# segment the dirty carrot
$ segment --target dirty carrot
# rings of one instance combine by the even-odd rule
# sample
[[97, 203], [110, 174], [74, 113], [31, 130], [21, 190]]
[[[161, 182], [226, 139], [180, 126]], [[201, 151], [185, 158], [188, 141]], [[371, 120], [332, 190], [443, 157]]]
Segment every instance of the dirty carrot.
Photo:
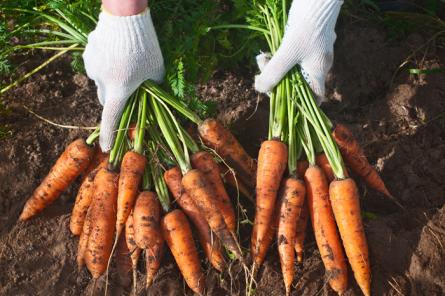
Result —
[[342, 295], [346, 290], [348, 282], [346, 262], [344, 256], [340, 239], [329, 199], [329, 189], [326, 177], [322, 169], [317, 166], [310, 166], [305, 173], [305, 179], [307, 194], [309, 211], [316, 240], [317, 245], [323, 262], [326, 269], [326, 273], [329, 283], [333, 290]]
[[116, 232], [116, 238], [119, 237], [121, 231], [124, 229], [126, 221], [132, 209], [139, 190], [140, 185], [145, 168], [146, 162], [146, 157], [137, 152], [133, 151], [128, 151], [124, 156], [122, 161], [119, 181], [117, 205]]
[[146, 279], [146, 287], [150, 286], [154, 277], [160, 266], [161, 256], [163, 244], [163, 238], [160, 229], [160, 224], [161, 206], [157, 198], [156, 193], [145, 191], [139, 194], [136, 201], [133, 212], [133, 218], [134, 236], [137, 246], [145, 251], [147, 276]]
[[194, 242], [189, 224], [183, 212], [179, 210], [174, 210], [163, 217], [161, 224], [162, 232], [164, 237], [187, 284], [194, 292], [202, 295], [204, 290], [204, 282], [205, 278], [201, 268], [197, 250]]
[[238, 243], [233, 233], [229, 230], [219, 209], [215, 203], [214, 200], [216, 194], [214, 190], [203, 173], [196, 169], [192, 169], [183, 176], [182, 183], [185, 192], [191, 197], [195, 204], [204, 216], [211, 229], [221, 241], [225, 247], [234, 253], [239, 260], [243, 261], [241, 250]]
[[94, 193], [94, 179], [98, 171], [102, 168], [106, 168], [108, 162], [106, 158], [93, 170], [89, 173], [83, 181], [81, 185], [77, 194], [74, 206], [72, 212], [70, 220], [70, 229], [73, 235], [80, 235], [82, 231], [85, 217], [92, 201]]
[[221, 156], [235, 171], [240, 178], [250, 187], [254, 188], [255, 182], [256, 165], [254, 160], [250, 157], [231, 132], [222, 126], [223, 125], [214, 119], [207, 119], [198, 126], [199, 133], [205, 144], [215, 150], [217, 154]]
[[[280, 215], [281, 204], [282, 200], [278, 199], [276, 203], [271, 225], [269, 229], [267, 234], [261, 242], [257, 249], [256, 245], [257, 241], [252, 239], [251, 246], [251, 253], [253, 254], [256, 249], [256, 254], [253, 258], [255, 266], [261, 266], [265, 259], [268, 250], [273, 241], [276, 237]], [[256, 228], [254, 225], [252, 232], [252, 238], [256, 236]], [[253, 269], [253, 273], [256, 273], [258, 270]]]
[[125, 228], [125, 238], [130, 254], [131, 261], [132, 265], [133, 281], [133, 292], [136, 293], [137, 275], [137, 265], [142, 251], [138, 246], [137, 248], [136, 242], [134, 236], [133, 212], [132, 211], [127, 219], [127, 220]]
[[26, 203], [19, 219], [24, 222], [40, 212], [59, 197], [76, 178], [84, 171], [91, 161], [93, 154], [93, 149], [86, 144], [85, 140], [81, 139], [77, 139], [68, 146], [56, 162], [40, 185], [36, 189]]
[[94, 188], [95, 194], [91, 216], [92, 229], [88, 240], [87, 249], [85, 255], [85, 260], [87, 267], [95, 280], [105, 272], [112, 248], [116, 222], [116, 214], [118, 174], [107, 169], [100, 169], [94, 180]]
[[295, 246], [296, 257], [297, 263], [301, 264], [303, 261], [304, 246], [304, 242], [306, 234], [307, 223], [308, 219], [308, 210], [307, 199], [306, 199], [304, 204], [300, 215], [297, 220], [296, 225], [295, 243], [294, 248]]
[[358, 175], [363, 178], [368, 186], [384, 194], [389, 197], [393, 197], [386, 187], [383, 181], [377, 172], [368, 161], [362, 149], [350, 130], [346, 126], [337, 123], [332, 133], [332, 135], [339, 147], [348, 166]]
[[370, 290], [371, 274], [368, 252], [368, 246], [362, 222], [358, 190], [354, 180], [348, 178], [346, 179], [333, 181], [330, 186], [329, 190], [332, 207], [346, 254], [350, 263], [356, 280], [358, 284], [365, 296], [371, 296]]
[[164, 172], [164, 179], [175, 200], [194, 225], [197, 231], [199, 241], [209, 261], [216, 270], [222, 272], [225, 266], [225, 262], [223, 256], [220, 242], [218, 238], [213, 237], [207, 221], [187, 193], [183, 190], [181, 182], [182, 178], [182, 174], [179, 167], [174, 167]]
[[82, 232], [79, 239], [77, 254], [76, 260], [78, 268], [79, 272], [85, 264], [85, 253], [87, 249], [88, 240], [92, 229], [91, 215], [93, 206], [92, 204], [88, 209], [82, 229]]
[[[162, 240], [157, 240], [155, 244], [151, 248], [147, 248], [145, 251], [146, 267], [146, 288], [150, 287], [156, 274], [159, 270], [162, 259], [164, 243], [164, 242], [163, 238]], [[162, 235], [159, 236], [162, 238]]]
[[232, 205], [230, 198], [227, 193], [222, 180], [219, 170], [218, 164], [214, 161], [213, 157], [210, 153], [203, 151], [199, 151], [201, 152], [194, 153], [191, 158], [191, 162], [193, 167], [201, 171], [205, 176], [214, 190], [216, 194], [216, 201], [219, 209], [229, 230], [234, 234], [236, 230], [236, 223], [235, 212]]
[[282, 190], [281, 205], [278, 226], [277, 241], [278, 247], [278, 251], [280, 258], [282, 272], [286, 290], [286, 295], [290, 295], [290, 289], [295, 273], [295, 253], [294, 248], [295, 242], [296, 226], [297, 226], [296, 222], [301, 215], [302, 209], [304, 205], [306, 191], [304, 182], [294, 177], [290, 177], [283, 181]]
[[269, 140], [263, 142], [260, 149], [258, 159], [258, 166], [256, 186], [256, 207], [254, 225], [254, 231], [251, 239], [251, 243], [254, 247], [252, 257], [254, 258], [254, 262], [259, 262], [255, 258], [260, 255], [259, 251], [261, 247], [262, 242], [268, 234], [269, 230], [272, 226], [273, 216], [275, 203], [277, 198], [277, 194], [281, 183], [281, 179], [286, 168], [287, 160], [288, 156], [287, 147], [284, 143], [276, 140]]

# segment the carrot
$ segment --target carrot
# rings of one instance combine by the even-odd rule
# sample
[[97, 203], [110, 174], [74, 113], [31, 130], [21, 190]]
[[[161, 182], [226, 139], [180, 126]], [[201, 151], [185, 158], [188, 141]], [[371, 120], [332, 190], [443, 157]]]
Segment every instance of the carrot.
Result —
[[154, 277], [160, 266], [160, 262], [163, 244], [163, 238], [160, 229], [160, 224], [161, 206], [157, 198], [155, 193], [146, 191], [140, 193], [136, 201], [133, 212], [134, 234], [136, 245], [140, 248], [145, 250], [147, 275], [146, 280], [146, 287], [150, 286]]
[[86, 168], [92, 159], [93, 149], [89, 147], [83, 139], [77, 139], [68, 146], [56, 162], [40, 185], [36, 189], [26, 203], [19, 219], [24, 222], [40, 212], [59, 197], [68, 187]]
[[202, 295], [203, 293], [205, 277], [201, 269], [197, 250], [193, 239], [191, 230], [187, 219], [181, 210], [174, 210], [163, 217], [161, 224], [162, 232], [164, 237], [187, 284], [194, 292]]
[[[255, 266], [261, 266], [265, 259], [268, 250], [273, 241], [276, 236], [277, 231], [280, 217], [280, 212], [282, 199], [278, 199], [274, 208], [275, 208], [272, 220], [271, 226], [268, 230], [267, 235], [263, 239], [257, 249], [256, 246], [257, 240], [252, 239], [251, 244], [251, 254], [255, 254], [254, 250], [257, 250], [256, 254], [253, 258]], [[254, 224], [252, 232], [252, 238], [257, 238], [257, 229]], [[253, 269], [254, 274], [257, 270]]]
[[229, 230], [219, 209], [214, 201], [216, 195], [214, 190], [203, 173], [196, 169], [192, 169], [183, 176], [182, 183], [184, 190], [192, 199], [197, 207], [202, 213], [211, 229], [221, 241], [226, 248], [233, 252], [242, 262], [243, 260], [239, 245], [233, 233]]
[[298, 161], [297, 162], [297, 171], [298, 177], [303, 178], [307, 169], [309, 166], [309, 164], [307, 160], [300, 160]]
[[77, 255], [76, 260], [78, 268], [79, 272], [85, 264], [85, 255], [87, 248], [88, 241], [90, 234], [92, 230], [91, 214], [93, 210], [91, 205], [88, 209], [83, 226], [81, 235], [80, 236], [78, 246]]
[[[154, 278], [160, 267], [160, 264], [162, 260], [162, 256], [164, 244], [163, 238], [162, 240], [159, 240], [157, 244], [156, 244], [151, 248], [149, 248], [145, 250], [146, 265], [146, 288], [150, 287], [152, 283]], [[160, 235], [160, 238], [162, 238], [162, 235]]]
[[350, 130], [345, 126], [337, 123], [332, 133], [334, 139], [338, 145], [347, 164], [356, 174], [363, 178], [368, 186], [380, 192], [389, 197], [393, 197], [392, 195], [386, 187], [383, 181], [376, 170], [371, 165], [368, 161], [362, 149]]
[[287, 146], [282, 142], [274, 140], [269, 140], [262, 143], [259, 153], [258, 160], [258, 164], [256, 194], [256, 208], [254, 224], [254, 230], [251, 242], [252, 246], [254, 246], [252, 256], [255, 263], [260, 261], [255, 257], [263, 255], [258, 252], [260, 251], [262, 242], [268, 234], [270, 230], [273, 218], [274, 207], [282, 177], [287, 163]]
[[216, 237], [212, 238], [211, 231], [206, 220], [196, 206], [191, 198], [184, 191], [181, 184], [182, 174], [178, 166], [167, 170], [164, 174], [164, 179], [170, 191], [178, 204], [187, 216], [192, 222], [195, 225], [200, 243], [209, 261], [216, 270], [222, 272], [225, 266], [224, 258], [222, 252], [220, 241]]
[[348, 281], [347, 274], [347, 269], [345, 259], [331, 206], [329, 199], [329, 190], [327, 180], [322, 169], [317, 166], [310, 166], [305, 173], [305, 179], [308, 201], [309, 211], [316, 240], [317, 245], [319, 249], [322, 260], [326, 269], [326, 272], [331, 288], [339, 294], [343, 294], [346, 290]]
[[88, 269], [95, 280], [104, 273], [107, 268], [107, 264], [111, 253], [115, 229], [117, 196], [118, 186], [118, 174], [107, 169], [100, 169], [94, 180], [94, 188], [95, 194], [91, 216], [92, 229], [88, 240], [87, 249], [85, 255], [85, 261]]
[[306, 191], [304, 183], [300, 180], [293, 177], [290, 177], [283, 181], [282, 194], [282, 198], [278, 228], [277, 238], [278, 246], [278, 251], [280, 258], [281, 267], [286, 290], [286, 295], [290, 295], [290, 289], [295, 273], [295, 254], [294, 250], [296, 229], [296, 220], [300, 217], [304, 203]]
[[297, 220], [296, 224], [295, 245], [295, 249], [297, 262], [301, 264], [303, 262], [304, 242], [306, 234], [307, 223], [308, 217], [308, 204], [306, 199], [302, 209], [301, 214]]
[[249, 188], [241, 179], [237, 179], [235, 176], [234, 171], [231, 169], [227, 168], [227, 166], [221, 163], [220, 162], [219, 167], [220, 173], [224, 181], [225, 182], [235, 189], [239, 190], [246, 198], [253, 202], [254, 202], [254, 198], [253, 194], [254, 190], [253, 188]]
[[129, 151], [124, 155], [121, 166], [119, 181], [117, 204], [116, 233], [116, 237], [117, 239], [125, 226], [126, 221], [132, 209], [139, 190], [139, 188], [145, 168], [146, 162], [146, 157], [134, 151]]
[[141, 252], [142, 250], [138, 247], [137, 247], [134, 235], [134, 234], [133, 211], [132, 211], [127, 219], [125, 230], [125, 238], [130, 254], [131, 261], [132, 265], [133, 277], [133, 290], [135, 294], [136, 292], [137, 276], [137, 266]]
[[255, 162], [247, 153], [230, 131], [224, 128], [221, 123], [214, 119], [207, 119], [198, 126], [199, 133], [205, 144], [215, 150], [217, 154], [221, 156], [229, 165], [229, 166], [234, 168], [236, 172], [239, 176], [248, 186], [253, 188], [255, 185], [255, 180], [256, 166]]
[[94, 170], [89, 173], [83, 181], [78, 192], [74, 206], [72, 212], [70, 220], [70, 229], [73, 235], [80, 235], [82, 231], [85, 217], [92, 201], [94, 193], [94, 189], [93, 182], [94, 184], [94, 179], [98, 171], [102, 168], [106, 168], [109, 161], [105, 158]]
[[230, 198], [225, 190], [224, 186], [219, 170], [218, 164], [214, 161], [213, 156], [209, 153], [204, 151], [200, 151], [192, 155], [191, 160], [193, 167], [199, 170], [204, 173], [211, 186], [212, 186], [216, 194], [216, 200], [218, 204], [219, 209], [229, 230], [233, 233], [235, 233], [236, 227], [236, 221], [235, 214]]
[[363, 293], [367, 296], [371, 295], [370, 288], [371, 274], [368, 253], [368, 247], [361, 217], [358, 189], [353, 179], [348, 178], [346, 179], [333, 181], [330, 185], [329, 192], [333, 211], [343, 243], [345, 251], [350, 263], [356, 280]]

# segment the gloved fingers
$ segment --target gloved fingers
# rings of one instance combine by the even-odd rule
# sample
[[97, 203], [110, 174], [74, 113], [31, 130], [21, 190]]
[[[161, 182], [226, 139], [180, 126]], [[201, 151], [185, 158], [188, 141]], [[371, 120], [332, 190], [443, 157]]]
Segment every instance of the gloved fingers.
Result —
[[276, 53], [264, 67], [261, 73], [255, 77], [255, 88], [258, 92], [265, 93], [269, 92], [274, 86], [278, 84], [288, 71], [296, 64], [298, 60], [297, 55], [298, 53], [289, 46], [288, 42], [284, 39], [282, 44]]
[[267, 52], [262, 52], [256, 56], [256, 60], [258, 67], [261, 73], [263, 71], [265, 67], [272, 57], [271, 53]]
[[112, 149], [117, 130], [118, 124], [127, 101], [128, 101], [128, 97], [116, 96], [106, 98], [104, 107], [102, 113], [99, 142], [101, 148], [103, 152], [108, 152]]
[[312, 66], [312, 63], [302, 63], [301, 68], [302, 73], [304, 77], [309, 84], [311, 88], [315, 95], [315, 99], [317, 100], [317, 104], [319, 105], [326, 100], [325, 93], [325, 83], [327, 75], [329, 68], [324, 70]]

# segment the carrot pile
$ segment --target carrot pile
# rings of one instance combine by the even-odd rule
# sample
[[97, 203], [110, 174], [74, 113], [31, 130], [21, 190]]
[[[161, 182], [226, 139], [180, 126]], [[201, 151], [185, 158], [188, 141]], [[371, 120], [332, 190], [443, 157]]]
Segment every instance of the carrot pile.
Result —
[[[348, 129], [340, 124], [333, 126], [327, 117], [317, 105], [310, 87], [304, 79], [299, 68], [295, 66], [269, 94], [270, 99], [269, 128], [268, 139], [263, 142], [259, 151], [256, 179], [256, 206], [255, 217], [251, 239], [252, 272], [254, 276], [265, 259], [268, 249], [275, 239], [280, 260], [286, 295], [290, 294], [295, 274], [295, 261], [301, 263], [303, 259], [304, 241], [309, 216], [317, 245], [326, 270], [326, 276], [331, 288], [339, 294], [343, 294], [348, 286], [347, 261], [351, 267], [356, 281], [365, 296], [371, 295], [371, 277], [367, 243], [362, 221], [358, 190], [354, 180], [350, 178], [344, 162], [357, 175], [363, 178], [368, 186], [392, 198], [377, 172], [368, 162], [360, 146]], [[277, 51], [285, 30], [288, 5], [287, 1], [270, 0], [254, 2], [249, 12], [248, 25], [224, 25], [217, 27], [222, 29], [235, 28], [251, 29], [263, 36], [272, 55]]]
[[[85, 265], [95, 281], [107, 274], [114, 259], [120, 278], [132, 277], [134, 293], [137, 288], [138, 263], [144, 256], [146, 269], [145, 288], [151, 286], [161, 265], [164, 252], [169, 248], [190, 290], [201, 295], [205, 293], [205, 275], [197, 252], [201, 248], [211, 266], [219, 272], [224, 272], [231, 258], [237, 258], [245, 268], [247, 262], [238, 239], [237, 210], [226, 190], [225, 183], [240, 190], [247, 199], [255, 200], [255, 214], [250, 242], [251, 278], [250, 290], [272, 244], [276, 241], [286, 294], [290, 294], [296, 271], [296, 263], [302, 263], [307, 224], [311, 224], [330, 287], [340, 295], [348, 289], [348, 261], [358, 285], [366, 296], [371, 295], [371, 274], [367, 242], [361, 216], [359, 193], [354, 180], [349, 177], [348, 168], [363, 179], [369, 187], [393, 198], [375, 169], [369, 164], [360, 145], [347, 128], [340, 124], [333, 125], [316, 103], [311, 89], [303, 78], [299, 68], [295, 68], [270, 92], [270, 110], [268, 139], [261, 144], [257, 162], [247, 153], [232, 134], [215, 119], [202, 120], [182, 102], [148, 80], [130, 97], [121, 118], [113, 148], [109, 153], [103, 153], [94, 144], [99, 132], [99, 128], [85, 140], [79, 138], [68, 146], [26, 203], [19, 219], [24, 222], [41, 212], [54, 201], [81, 175], [81, 183], [72, 212], [69, 226], [73, 235], [79, 236], [77, 262], [80, 271]], [[265, 37], [272, 55], [278, 48], [285, 30], [287, 5], [286, 1], [272, 0], [253, 4], [249, 26], [238, 26], [258, 31]], [[194, 123], [197, 127], [199, 142], [188, 133], [188, 127]], [[195, 233], [199, 244], [195, 243]]]
[[[79, 237], [77, 260], [79, 270], [86, 266], [95, 281], [103, 276], [107, 277], [110, 264], [115, 258], [119, 276], [123, 278], [132, 274], [134, 292], [136, 290], [137, 266], [141, 256], [145, 258], [146, 274], [146, 289], [151, 286], [162, 263], [162, 259], [166, 246], [170, 249], [187, 284], [196, 293], [203, 294], [205, 279], [192, 230], [196, 229], [197, 238], [210, 264], [221, 273], [228, 263], [225, 249], [244, 263], [244, 259], [237, 237], [237, 217], [231, 199], [226, 191], [220, 163], [216, 154], [202, 149], [187, 132], [178, 119], [184, 120], [188, 119], [198, 124], [199, 130], [205, 130], [205, 135], [217, 135], [221, 141], [229, 141], [231, 146], [222, 149], [235, 149], [244, 155], [231, 162], [241, 168], [249, 168], [241, 173], [254, 175], [254, 163], [230, 132], [217, 122], [210, 119], [203, 121], [178, 100], [165, 92], [159, 87], [148, 81], [129, 100], [122, 115], [113, 149], [106, 154], [93, 144], [99, 134], [99, 128], [86, 141], [79, 139], [69, 145], [46, 177], [27, 202], [19, 220], [28, 220], [58, 198], [76, 178], [82, 174], [81, 183], [71, 216], [70, 227], [72, 234]], [[234, 180], [239, 173], [231, 170]]]

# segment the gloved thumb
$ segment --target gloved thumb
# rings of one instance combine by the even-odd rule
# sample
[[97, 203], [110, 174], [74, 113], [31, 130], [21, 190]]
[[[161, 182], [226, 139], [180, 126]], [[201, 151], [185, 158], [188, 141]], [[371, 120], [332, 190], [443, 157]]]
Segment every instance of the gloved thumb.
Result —
[[102, 114], [100, 129], [100, 133], [99, 142], [101, 148], [103, 152], [108, 152], [112, 149], [118, 126], [119, 121], [128, 98], [125, 96], [121, 96], [117, 95], [112, 97], [106, 98]]
[[[265, 93], [271, 91], [274, 86], [278, 84], [288, 71], [296, 64], [297, 60], [295, 54], [289, 54], [288, 51], [287, 45], [283, 40], [283, 43], [278, 50], [270, 60], [264, 54], [257, 56], [257, 62], [260, 68], [261, 73], [255, 77], [255, 88], [258, 92]], [[259, 62], [258, 57], [261, 57]]]

